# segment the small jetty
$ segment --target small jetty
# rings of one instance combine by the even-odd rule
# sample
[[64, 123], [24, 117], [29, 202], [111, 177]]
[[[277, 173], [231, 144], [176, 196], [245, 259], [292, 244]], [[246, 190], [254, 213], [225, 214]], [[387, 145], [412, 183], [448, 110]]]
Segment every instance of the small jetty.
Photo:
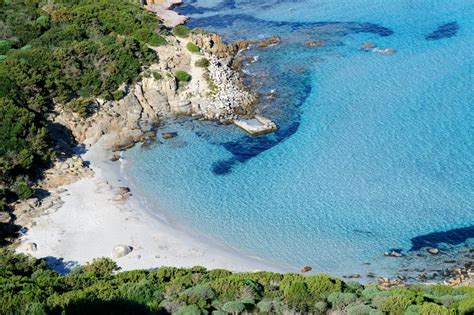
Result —
[[277, 127], [273, 121], [269, 119], [259, 115], [255, 115], [254, 118], [248, 119], [236, 120], [235, 119], [233, 123], [238, 127], [242, 129], [251, 135], [256, 136], [276, 131]]

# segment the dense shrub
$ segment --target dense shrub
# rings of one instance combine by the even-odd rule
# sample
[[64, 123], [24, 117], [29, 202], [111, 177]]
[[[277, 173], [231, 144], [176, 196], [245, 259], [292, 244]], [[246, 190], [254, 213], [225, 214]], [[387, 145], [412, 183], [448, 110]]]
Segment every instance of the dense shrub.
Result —
[[423, 304], [420, 308], [420, 314], [423, 315], [449, 315], [449, 311], [446, 307], [433, 303], [425, 303], [427, 304]]
[[194, 53], [198, 53], [200, 52], [200, 48], [198, 46], [191, 42], [188, 42], [186, 46], [186, 47], [190, 52]]
[[195, 66], [199, 67], [206, 68], [208, 67], [210, 63], [208, 59], [204, 58], [202, 58], [198, 59], [195, 63]]
[[158, 81], [159, 80], [163, 79], [162, 78], [162, 75], [158, 72], [157, 71], [153, 71], [152, 74], [153, 78]]
[[13, 188], [14, 193], [16, 194], [17, 198], [22, 200], [30, 198], [33, 194], [33, 190], [26, 181], [22, 180], [16, 182]]
[[190, 32], [190, 31], [189, 27], [182, 25], [178, 25], [172, 29], [172, 33], [176, 36], [184, 38], [188, 36]]
[[239, 314], [245, 310], [245, 304], [239, 301], [229, 301], [223, 305], [222, 310], [228, 313], [235, 314]]
[[175, 73], [175, 75], [176, 79], [180, 82], [189, 82], [191, 79], [191, 75], [186, 72], [182, 70], [177, 70]]
[[116, 263], [116, 262], [109, 258], [98, 258], [100, 259], [95, 259], [91, 262], [86, 264], [83, 268], [83, 272], [94, 274], [95, 276], [100, 278], [110, 276], [114, 271], [118, 271], [120, 269]]
[[6, 55], [12, 47], [10, 42], [6, 40], [0, 40], [0, 55]]
[[357, 295], [353, 293], [334, 292], [329, 295], [327, 299], [329, 303], [331, 303], [332, 307], [338, 309], [342, 309], [349, 305], [349, 304], [354, 303], [357, 299]]
[[342, 291], [342, 281], [338, 279], [335, 279], [329, 276], [324, 274], [306, 277], [305, 281], [308, 287], [309, 292], [314, 296], [318, 298], [323, 299], [327, 298], [330, 294], [334, 292], [338, 292]]
[[[380, 291], [370, 287], [360, 291], [355, 284], [347, 285], [341, 282], [342, 289], [331, 293], [324, 299], [311, 293], [305, 281], [306, 277], [296, 274], [283, 275], [269, 272], [247, 273], [233, 273], [223, 270], [214, 270], [208, 271], [202, 267], [195, 267], [190, 269], [161, 267], [157, 270], [138, 270], [116, 273], [116, 263], [109, 259], [98, 259], [63, 276], [49, 269], [43, 261], [6, 250], [0, 250], [0, 314], [169, 314], [239, 314], [246, 313], [278, 314], [301, 313], [314, 314], [339, 313], [343, 312], [349, 315], [381, 315], [385, 314], [426, 315], [472, 314], [474, 288], [449, 288], [442, 286], [435, 288], [420, 286]], [[458, 299], [448, 307], [432, 297], [442, 297], [452, 296]], [[314, 292], [325, 292], [326, 287], [323, 280], [323, 288]], [[327, 279], [326, 275], [319, 279]]]
[[383, 296], [376, 300], [374, 298], [374, 303], [376, 307], [382, 311], [395, 315], [403, 314], [408, 307], [414, 301], [410, 298], [402, 295], [390, 295], [388, 296]]
[[289, 306], [298, 310], [305, 310], [308, 305], [310, 301], [310, 295], [307, 288], [306, 284], [302, 281], [295, 281], [290, 284], [283, 292], [285, 301]]
[[[136, 1], [122, 0], [87, 0], [71, 1], [59, 0], [53, 1], [18, 0], [0, 2], [0, 185], [19, 197], [27, 198], [31, 191], [23, 186], [25, 182], [31, 182], [39, 176], [38, 171], [42, 166], [46, 166], [52, 155], [50, 148], [55, 144], [49, 142], [46, 126], [46, 118], [54, 103], [61, 104], [85, 117], [91, 113], [90, 100], [98, 97], [119, 99], [118, 87], [124, 82], [135, 80], [145, 66], [156, 60], [156, 53], [148, 48], [148, 44], [154, 46], [164, 43], [164, 39], [156, 33], [160, 26], [155, 16], [142, 9]], [[15, 192], [13, 185], [21, 179], [24, 180]]]

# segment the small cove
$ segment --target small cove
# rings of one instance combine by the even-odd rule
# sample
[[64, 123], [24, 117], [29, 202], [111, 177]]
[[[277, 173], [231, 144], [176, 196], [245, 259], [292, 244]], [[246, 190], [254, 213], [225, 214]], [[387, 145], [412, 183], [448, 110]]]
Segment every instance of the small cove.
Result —
[[[248, 58], [258, 61], [246, 64], [247, 80], [262, 96], [259, 111], [275, 120], [280, 128], [276, 134], [255, 138], [247, 137], [234, 127], [194, 121], [179, 121], [166, 125], [163, 130], [178, 131], [178, 137], [145, 150], [137, 147], [126, 153], [128, 178], [150, 204], [166, 210], [166, 215], [183, 226], [199, 231], [246, 253], [279, 264], [293, 266], [311, 265], [315, 271], [341, 275], [369, 272], [394, 273], [400, 262], [383, 256], [383, 252], [398, 247], [405, 252], [420, 248], [419, 243], [436, 245], [449, 251], [469, 244], [474, 217], [474, 151], [473, 136], [474, 64], [472, 54], [474, 23], [469, 17], [474, 13], [474, 6], [466, 1], [452, 1], [448, 4], [433, 2], [423, 5], [406, 0], [392, 1], [390, 5], [375, 0], [364, 6], [355, 2], [309, 0], [305, 1], [263, 1], [259, 4], [242, 1], [196, 1], [186, 2], [179, 10], [191, 17], [190, 26], [200, 27], [223, 34], [226, 39], [258, 39], [273, 35], [281, 36], [282, 44], [266, 49], [248, 51]], [[394, 48], [398, 52], [389, 56], [359, 49], [364, 42], [373, 42], [380, 48]], [[304, 42], [323, 39], [324, 47], [307, 47]], [[451, 242], [453, 230], [466, 235]], [[434, 233], [435, 242], [429, 240]]]

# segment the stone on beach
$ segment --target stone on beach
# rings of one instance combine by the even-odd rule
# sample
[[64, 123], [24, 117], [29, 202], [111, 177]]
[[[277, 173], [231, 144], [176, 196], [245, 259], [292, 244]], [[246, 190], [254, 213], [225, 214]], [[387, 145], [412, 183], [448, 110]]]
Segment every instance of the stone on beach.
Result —
[[37, 250], [37, 244], [32, 242], [29, 242], [25, 243], [25, 248], [26, 252], [33, 253], [31, 252], [36, 252]]
[[130, 246], [124, 245], [117, 245], [113, 248], [112, 253], [112, 257], [116, 259], [119, 258], [123, 257], [129, 254], [134, 249]]

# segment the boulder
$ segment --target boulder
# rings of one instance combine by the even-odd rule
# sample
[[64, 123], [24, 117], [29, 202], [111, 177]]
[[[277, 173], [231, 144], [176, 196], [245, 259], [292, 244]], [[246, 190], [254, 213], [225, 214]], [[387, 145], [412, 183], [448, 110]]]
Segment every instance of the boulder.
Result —
[[38, 251], [37, 250], [37, 244], [32, 242], [27, 242], [25, 245], [25, 250], [30, 253]]
[[174, 138], [178, 136], [178, 133], [176, 132], [165, 132], [167, 133], [162, 133], [162, 138], [166, 140]]
[[312, 271], [312, 267], [308, 266], [304, 266], [301, 270], [302, 273], [306, 273]]
[[365, 43], [360, 47], [365, 50], [370, 50], [375, 48], [376, 47], [374, 43], [372, 42], [367, 42]]
[[313, 41], [309, 41], [305, 42], [305, 45], [308, 47], [320, 47], [325, 45], [326, 43], [326, 41], [322, 40], [317, 40]]
[[432, 255], [438, 255], [440, 251], [439, 250], [438, 248], [430, 247], [425, 250]]
[[258, 42], [258, 48], [265, 48], [279, 44], [281, 41], [280, 37], [276, 36], [272, 36], [270, 37], [262, 40]]
[[385, 256], [390, 257], [400, 257], [404, 256], [398, 251], [396, 250], [392, 250], [388, 252], [385, 252], [384, 254]]
[[124, 245], [115, 245], [112, 251], [112, 257], [116, 259], [119, 258], [123, 257], [129, 254], [134, 249], [130, 246]]

